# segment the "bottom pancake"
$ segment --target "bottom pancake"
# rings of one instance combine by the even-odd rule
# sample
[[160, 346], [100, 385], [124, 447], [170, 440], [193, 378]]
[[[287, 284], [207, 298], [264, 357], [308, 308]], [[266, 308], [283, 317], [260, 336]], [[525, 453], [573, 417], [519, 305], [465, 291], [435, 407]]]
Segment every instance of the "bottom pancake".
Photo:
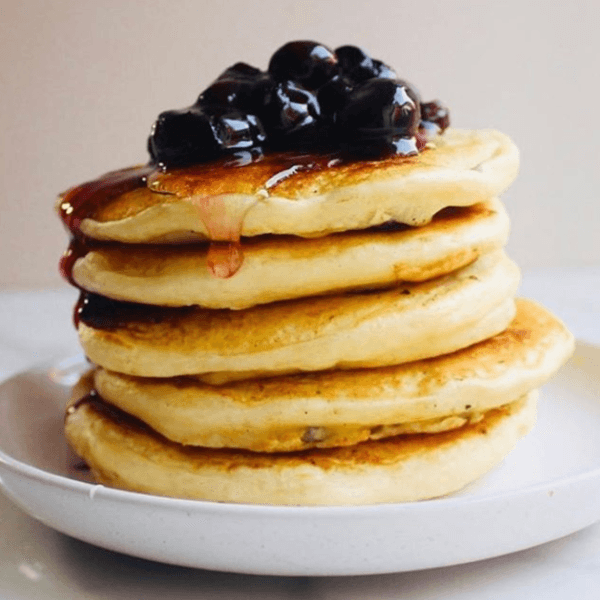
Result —
[[492, 469], [513, 449], [517, 441], [530, 430], [535, 421], [537, 392], [532, 392], [521, 399], [486, 413], [481, 421], [444, 433], [406, 435], [365, 442], [341, 448], [317, 449], [291, 453], [262, 454], [247, 451], [185, 447], [167, 440], [133, 418], [89, 396], [72, 404], [68, 409], [65, 427], [67, 438], [75, 451], [88, 463], [97, 482], [114, 487], [135, 491], [180, 498], [276, 505], [351, 505], [414, 501], [441, 496], [457, 491]]

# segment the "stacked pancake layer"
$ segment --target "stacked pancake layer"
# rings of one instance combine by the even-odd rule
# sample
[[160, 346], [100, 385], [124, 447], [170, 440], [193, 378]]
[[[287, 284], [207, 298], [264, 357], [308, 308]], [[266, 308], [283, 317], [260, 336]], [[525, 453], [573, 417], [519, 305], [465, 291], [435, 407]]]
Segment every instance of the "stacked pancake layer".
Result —
[[187, 498], [272, 504], [356, 504], [419, 500], [454, 492], [494, 467], [534, 424], [537, 390], [573, 352], [573, 337], [557, 319], [532, 301], [515, 300], [520, 271], [504, 252], [509, 220], [498, 197], [517, 175], [518, 155], [510, 140], [495, 132], [449, 130], [435, 145], [416, 157], [355, 164], [328, 164], [326, 168], [281, 169], [281, 159], [230, 170], [201, 168], [150, 174], [147, 185], [115, 196], [80, 223], [84, 235], [101, 241], [75, 262], [71, 277], [80, 288], [112, 300], [100, 311], [81, 310], [80, 341], [94, 368], [79, 382], [67, 411], [66, 434], [75, 451], [86, 460], [98, 482], [131, 490]]

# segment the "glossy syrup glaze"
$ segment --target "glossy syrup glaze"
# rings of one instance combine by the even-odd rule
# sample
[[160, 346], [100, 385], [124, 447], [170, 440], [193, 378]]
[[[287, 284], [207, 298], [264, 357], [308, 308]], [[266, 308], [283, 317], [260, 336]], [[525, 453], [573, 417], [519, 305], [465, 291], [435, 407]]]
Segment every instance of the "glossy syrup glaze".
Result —
[[96, 294], [82, 290], [74, 311], [74, 321], [76, 328], [81, 322], [95, 329], [113, 329], [125, 327], [133, 323], [157, 324], [166, 320], [183, 316], [195, 310], [194, 306], [176, 307], [167, 307], [115, 300]]
[[146, 185], [148, 176], [156, 170], [156, 166], [144, 165], [110, 172], [96, 179], [71, 188], [61, 195], [59, 210], [60, 216], [64, 224], [74, 237], [81, 237], [81, 222], [86, 218], [93, 218], [100, 209], [108, 202], [128, 192]]
[[[166, 194], [185, 199], [195, 207], [211, 241], [208, 253], [208, 268], [212, 275], [219, 278], [227, 278], [233, 276], [243, 264], [243, 254], [240, 240], [245, 214], [260, 199], [256, 191], [264, 190], [267, 194], [302, 174], [334, 168], [341, 160], [330, 155], [319, 155], [278, 153], [252, 162], [251, 168], [244, 160], [223, 159], [186, 168], [165, 171], [153, 165], [146, 165], [110, 172], [96, 179], [70, 189], [61, 196], [59, 210], [62, 221], [71, 234], [72, 240], [59, 265], [62, 276], [70, 283], [76, 286], [72, 273], [75, 262], [82, 257], [96, 244], [82, 233], [81, 224], [85, 219], [95, 218], [115, 200], [127, 193], [140, 188], [151, 187], [156, 193], [156, 201], [163, 201]], [[227, 193], [227, 182], [234, 180], [238, 187], [241, 179], [251, 188], [243, 191], [255, 194], [256, 198], [235, 204], [224, 202], [223, 195]]]

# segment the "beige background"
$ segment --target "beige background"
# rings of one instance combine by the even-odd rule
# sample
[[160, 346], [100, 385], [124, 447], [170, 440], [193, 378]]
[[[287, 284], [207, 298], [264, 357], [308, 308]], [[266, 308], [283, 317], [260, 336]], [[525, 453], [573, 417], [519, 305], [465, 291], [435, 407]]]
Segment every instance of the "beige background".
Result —
[[425, 99], [441, 98], [450, 106], [453, 124], [460, 127], [495, 127], [511, 135], [522, 151], [522, 174], [505, 197], [513, 222], [510, 253], [524, 268], [600, 264], [600, 241], [596, 230], [600, 221], [598, 132], [600, 87], [598, 74], [600, 2], [557, 2], [510, 0], [501, 2], [385, 0], [355, 1], [224, 0], [214, 1], [70, 0], [0, 1], [0, 143], [1, 147], [0, 244], [0, 286], [5, 288], [61, 286], [55, 265], [68, 240], [52, 210], [55, 194], [72, 185], [111, 169], [146, 161], [145, 141], [151, 124], [160, 111], [187, 105], [224, 69], [240, 59], [265, 69], [271, 52], [290, 39], [315, 39], [333, 47], [348, 43], [361, 45], [396, 68], [402, 77], [417, 85]]

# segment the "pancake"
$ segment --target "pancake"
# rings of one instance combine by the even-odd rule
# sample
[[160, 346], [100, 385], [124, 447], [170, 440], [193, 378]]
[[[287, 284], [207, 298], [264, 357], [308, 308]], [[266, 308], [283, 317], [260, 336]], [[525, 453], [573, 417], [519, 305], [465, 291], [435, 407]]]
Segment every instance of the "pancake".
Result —
[[470, 265], [449, 275], [422, 283], [406, 284], [390, 290], [301, 299], [258, 306], [242, 311], [197, 309], [182, 311], [178, 309], [162, 309], [164, 317], [159, 323], [135, 321], [110, 329], [98, 329], [80, 322], [79, 335], [84, 351], [91, 361], [107, 369], [133, 375], [157, 377], [213, 373], [227, 378], [230, 372], [235, 378], [288, 372], [389, 365], [448, 353], [495, 335], [507, 327], [514, 315], [514, 297], [519, 280], [519, 269], [502, 251], [483, 256]]
[[[291, 234], [304, 237], [317, 237], [340, 231], [363, 229], [391, 221], [418, 226], [428, 223], [437, 212], [448, 206], [465, 206], [487, 201], [498, 196], [513, 182], [518, 170], [518, 151], [508, 137], [496, 131], [448, 129], [431, 147], [413, 157], [398, 157], [377, 161], [341, 161], [327, 157], [292, 155], [268, 155], [262, 160], [240, 168], [226, 167], [219, 163], [207, 163], [186, 169], [157, 171], [149, 178], [148, 185], [123, 194], [105, 203], [95, 214], [81, 221], [81, 232], [90, 238], [131, 243], [155, 243], [204, 239], [228, 239], [266, 234]], [[64, 209], [64, 194], [58, 199], [57, 210]]]
[[477, 344], [448, 355], [389, 367], [354, 371], [330, 371], [261, 380], [252, 380], [216, 387], [188, 378], [168, 379], [136, 378], [98, 368], [94, 376], [94, 387], [107, 402], [138, 418], [170, 440], [183, 444], [217, 447], [233, 447], [265, 452], [295, 451], [315, 447], [341, 446], [408, 432], [419, 433], [447, 430], [478, 420], [483, 412], [505, 404], [539, 387], [553, 375], [572, 353], [574, 345], [573, 337], [563, 324], [547, 310], [530, 300], [518, 299], [516, 316], [505, 331]]
[[509, 227], [507, 212], [498, 200], [469, 207], [444, 209], [425, 227], [386, 231], [349, 232], [312, 239], [295, 238], [290, 236], [271, 236], [245, 239], [242, 244], [244, 263], [234, 277], [220, 278], [211, 275], [207, 265], [208, 251], [206, 246], [159, 247], [153, 246], [130, 247], [116, 246], [102, 247], [89, 252], [74, 264], [73, 277], [76, 283], [84, 289], [117, 300], [168, 306], [200, 305], [209, 308], [243, 309], [258, 304], [364, 287], [384, 286], [404, 281], [422, 281], [444, 275], [470, 263], [480, 255], [501, 248], [506, 243]]
[[441, 496], [459, 490], [496, 466], [535, 423], [536, 393], [532, 392], [525, 398], [488, 412], [480, 422], [444, 433], [399, 436], [338, 448], [309, 450], [296, 453], [265, 454], [236, 450], [224, 450], [181, 446], [169, 441], [105, 405], [95, 402], [76, 402], [68, 409], [65, 427], [67, 437], [74, 450], [86, 461], [98, 483], [128, 490], [181, 498], [278, 505], [350, 505], [413, 501]]

